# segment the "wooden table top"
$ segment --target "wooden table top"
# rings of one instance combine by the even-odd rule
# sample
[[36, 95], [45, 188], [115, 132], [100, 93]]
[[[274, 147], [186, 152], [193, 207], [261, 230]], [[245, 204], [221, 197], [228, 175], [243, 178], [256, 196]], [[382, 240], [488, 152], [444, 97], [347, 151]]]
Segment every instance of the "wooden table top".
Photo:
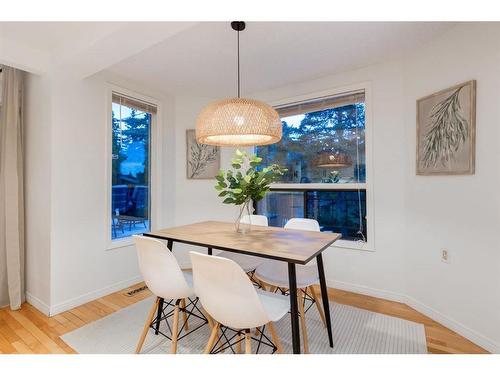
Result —
[[273, 227], [257, 226], [253, 225], [250, 232], [243, 234], [236, 232], [234, 223], [215, 221], [206, 221], [197, 223], [170, 228], [144, 233], [145, 236], [185, 243], [210, 248], [240, 253], [301, 264], [307, 263], [341, 237], [340, 233], [332, 233], [295, 230]]

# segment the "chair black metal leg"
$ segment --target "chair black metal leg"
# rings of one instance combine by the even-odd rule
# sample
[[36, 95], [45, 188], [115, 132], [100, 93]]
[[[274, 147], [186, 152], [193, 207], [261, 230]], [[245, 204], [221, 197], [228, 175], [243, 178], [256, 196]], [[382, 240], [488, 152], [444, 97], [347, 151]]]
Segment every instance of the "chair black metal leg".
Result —
[[161, 315], [163, 310], [164, 299], [162, 298], [159, 299], [157, 314], [155, 328], [155, 335], [158, 335], [161, 319]]
[[330, 347], [334, 348], [333, 347], [333, 340], [331, 322], [328, 295], [322, 257], [321, 253], [316, 257], [320, 282], [321, 294], [323, 305], [324, 312], [327, 328], [329, 340]]
[[288, 263], [289, 289], [290, 300], [291, 310], [291, 326], [292, 334], [293, 354], [300, 354], [300, 337], [299, 326], [298, 305], [297, 296], [296, 273], [295, 263]]
[[208, 255], [212, 255], [213, 250], [211, 249], [213, 248], [209, 247], [207, 249], [207, 253]]

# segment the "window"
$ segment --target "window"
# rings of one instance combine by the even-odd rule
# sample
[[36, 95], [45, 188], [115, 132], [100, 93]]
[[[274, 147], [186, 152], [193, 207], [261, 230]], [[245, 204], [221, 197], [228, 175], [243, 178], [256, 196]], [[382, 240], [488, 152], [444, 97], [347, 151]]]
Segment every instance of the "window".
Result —
[[263, 165], [275, 163], [285, 166], [288, 170], [280, 182], [272, 187], [271, 192], [255, 206], [257, 213], [266, 215], [271, 226], [282, 226], [292, 217], [312, 218], [318, 220], [322, 231], [330, 231], [342, 234], [342, 239], [367, 242], [367, 211], [365, 111], [365, 90], [360, 90], [333, 96], [329, 96], [302, 101], [276, 107], [282, 121], [283, 129], [283, 136], [281, 141], [275, 144], [256, 147], [256, 154], [263, 159]]
[[153, 119], [157, 111], [156, 106], [146, 102], [113, 92], [112, 97], [112, 153], [111, 172], [112, 176], [111, 195], [111, 239], [114, 240], [128, 237], [134, 234], [150, 230], [151, 224], [151, 186], [150, 182], [151, 162], [151, 134]]

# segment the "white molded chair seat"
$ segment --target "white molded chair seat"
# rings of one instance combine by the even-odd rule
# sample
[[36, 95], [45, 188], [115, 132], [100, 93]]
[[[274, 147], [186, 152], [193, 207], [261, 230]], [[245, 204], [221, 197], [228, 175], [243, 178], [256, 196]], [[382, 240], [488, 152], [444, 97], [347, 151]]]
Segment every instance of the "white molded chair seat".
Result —
[[163, 242], [152, 238], [134, 235], [133, 237], [137, 250], [139, 268], [146, 284], [149, 289], [156, 297], [156, 298], [146, 320], [143, 330], [136, 348], [136, 353], [140, 352], [144, 341], [157, 312], [160, 308], [161, 299], [166, 300], [175, 300], [174, 314], [172, 322], [171, 353], [176, 353], [177, 347], [179, 320], [179, 314], [182, 308], [184, 319], [184, 325], [188, 330], [188, 316], [185, 309], [186, 305], [186, 299], [194, 295], [192, 273], [181, 269], [174, 255]]
[[271, 322], [272, 321], [278, 321], [289, 311], [290, 307], [290, 301], [288, 297], [274, 293], [268, 292], [260, 289], [256, 290], [262, 304]]
[[190, 272], [186, 272], [182, 271], [174, 255], [163, 242], [149, 237], [134, 235], [133, 237], [137, 250], [139, 267], [145, 283], [153, 294], [166, 300], [187, 298], [193, 295], [194, 291], [192, 287], [192, 276], [190, 286], [186, 275], [189, 279]]
[[[217, 256], [232, 260], [238, 264], [246, 273], [254, 271], [263, 261], [263, 259], [258, 257], [242, 254], [224, 251], [220, 252]], [[241, 222], [244, 223], [259, 226], [268, 226], [268, 220], [266, 216], [262, 215], [246, 215], [242, 217]]]
[[252, 283], [242, 268], [235, 262], [226, 258], [215, 256], [211, 256], [195, 252], [190, 252], [193, 269], [194, 288], [205, 310], [216, 322], [212, 328], [212, 332], [206, 347], [205, 354], [211, 351], [221, 325], [240, 331], [245, 331], [245, 344], [247, 353], [251, 353], [251, 340], [250, 329], [257, 328], [268, 325], [272, 335], [274, 344], [279, 352], [281, 352], [281, 344], [274, 328], [273, 322], [279, 320], [288, 313], [290, 307], [289, 299], [283, 296], [255, 289]]
[[194, 286], [197, 295], [206, 311], [217, 321], [223, 325], [236, 329], [249, 329], [263, 326], [269, 322], [278, 320], [288, 312], [290, 306], [288, 298], [283, 298], [283, 296], [256, 289], [241, 267], [232, 260], [216, 256], [207, 255], [191, 251], [190, 256], [192, 261]]
[[[286, 262], [271, 260], [266, 260], [259, 266], [257, 268], [254, 275], [260, 280], [267, 284], [283, 288], [289, 288], [288, 271], [288, 265]], [[314, 284], [319, 284], [319, 277], [317, 267], [308, 265], [296, 265], [296, 270], [297, 288], [303, 289]]]

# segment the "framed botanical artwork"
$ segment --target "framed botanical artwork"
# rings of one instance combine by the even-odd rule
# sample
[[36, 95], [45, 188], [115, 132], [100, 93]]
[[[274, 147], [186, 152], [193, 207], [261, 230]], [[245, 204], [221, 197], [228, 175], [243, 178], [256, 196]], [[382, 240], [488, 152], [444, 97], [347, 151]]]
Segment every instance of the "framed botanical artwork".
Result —
[[187, 161], [186, 170], [188, 179], [212, 179], [218, 174], [220, 167], [220, 147], [200, 144], [196, 141], [195, 131], [194, 129], [186, 130], [186, 157]]
[[476, 107], [476, 80], [471, 80], [438, 92], [417, 100], [416, 171], [418, 175], [451, 175], [474, 174], [475, 168], [475, 119]]

